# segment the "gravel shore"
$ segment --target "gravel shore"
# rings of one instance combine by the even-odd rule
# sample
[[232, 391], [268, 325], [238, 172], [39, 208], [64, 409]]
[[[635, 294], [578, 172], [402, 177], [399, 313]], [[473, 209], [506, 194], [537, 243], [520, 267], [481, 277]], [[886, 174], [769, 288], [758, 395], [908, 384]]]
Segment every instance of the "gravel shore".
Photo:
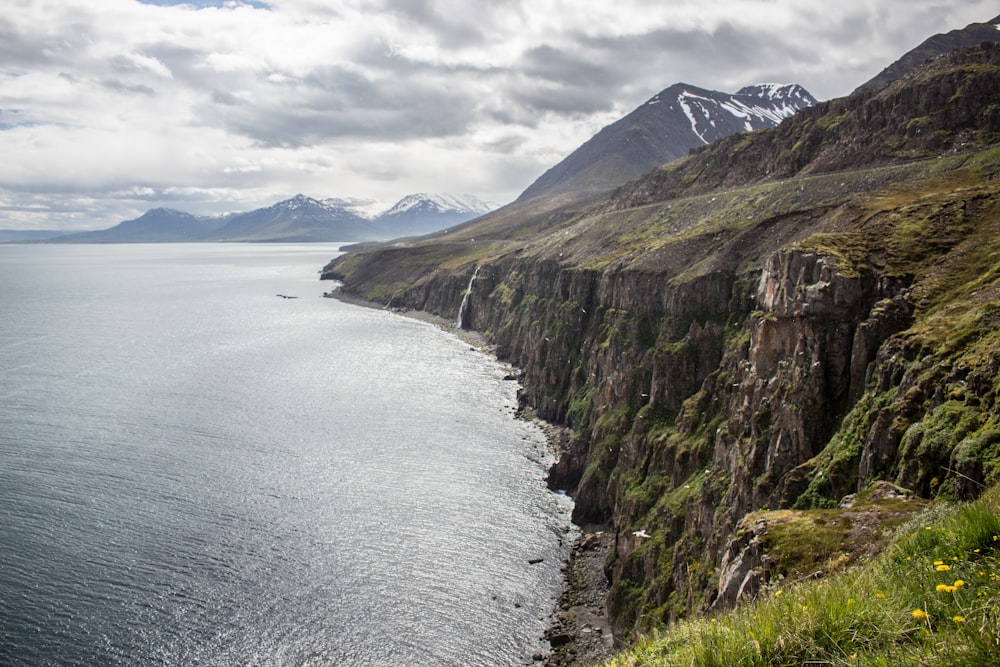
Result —
[[553, 623], [545, 634], [553, 648], [549, 656], [535, 656], [547, 667], [563, 667], [600, 664], [611, 658], [614, 652], [614, 640], [607, 616], [607, 598], [609, 586], [604, 570], [606, 558], [613, 545], [613, 537], [611, 533], [598, 530], [584, 530], [574, 545], [566, 569], [566, 587], [559, 599]]

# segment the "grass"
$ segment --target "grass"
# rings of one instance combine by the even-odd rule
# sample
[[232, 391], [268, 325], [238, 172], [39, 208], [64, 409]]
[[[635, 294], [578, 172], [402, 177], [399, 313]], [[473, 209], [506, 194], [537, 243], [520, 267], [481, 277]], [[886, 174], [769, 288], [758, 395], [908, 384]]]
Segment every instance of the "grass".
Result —
[[905, 525], [890, 548], [868, 566], [853, 569], [826, 579], [773, 588], [765, 597], [728, 615], [685, 621], [642, 639], [634, 648], [609, 661], [608, 667], [684, 666], [701, 667], [766, 667], [812, 665], [849, 666], [921, 665], [926, 666], [1000, 665], [1000, 486], [969, 505], [939, 504]]

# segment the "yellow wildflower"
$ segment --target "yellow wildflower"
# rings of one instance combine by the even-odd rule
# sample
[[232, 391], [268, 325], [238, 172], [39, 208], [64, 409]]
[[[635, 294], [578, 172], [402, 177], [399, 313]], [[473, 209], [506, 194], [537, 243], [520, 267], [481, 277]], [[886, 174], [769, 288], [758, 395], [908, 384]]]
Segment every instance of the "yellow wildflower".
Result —
[[922, 621], [926, 621], [929, 617], [927, 613], [923, 610], [918, 608], [912, 611], [912, 616], [915, 620]]
[[779, 596], [782, 595], [783, 590], [776, 590], [774, 594], [775, 596]]
[[935, 560], [933, 563], [935, 566], [942, 565], [944, 561], [940, 560]]
[[954, 582], [954, 586], [956, 587], [960, 587], [964, 585], [966, 585], [965, 584], [964, 580], [959, 579]]
[[960, 615], [955, 615], [952, 620], [956, 623], [964, 623], [965, 621], [965, 617]]
[[884, 594], [879, 592], [880, 593], [876, 593], [875, 596], [878, 599], [884, 599], [885, 597], [885, 595]]
[[936, 587], [936, 591], [941, 592], [952, 592], [956, 590], [955, 586], [944, 584], [938, 584]]
[[939, 571], [948, 571], [951, 569], [949, 565], [942, 564], [936, 566], [936, 570]]

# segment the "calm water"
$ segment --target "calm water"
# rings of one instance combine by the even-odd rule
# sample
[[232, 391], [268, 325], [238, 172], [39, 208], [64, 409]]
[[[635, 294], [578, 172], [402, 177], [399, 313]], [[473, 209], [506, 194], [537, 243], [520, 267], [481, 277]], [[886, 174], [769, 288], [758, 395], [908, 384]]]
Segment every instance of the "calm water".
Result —
[[513, 418], [516, 388], [500, 365], [431, 325], [322, 298], [317, 270], [335, 254], [335, 245], [0, 246], [0, 665], [507, 665], [530, 661], [560, 586], [569, 501], [545, 490], [546, 447], [538, 428]]

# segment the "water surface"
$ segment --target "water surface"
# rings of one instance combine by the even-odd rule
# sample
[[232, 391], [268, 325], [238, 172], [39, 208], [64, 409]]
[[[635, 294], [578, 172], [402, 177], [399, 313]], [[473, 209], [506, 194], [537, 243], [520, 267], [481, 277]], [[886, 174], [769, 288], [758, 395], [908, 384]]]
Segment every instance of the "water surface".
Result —
[[516, 388], [500, 365], [430, 324], [322, 298], [317, 270], [336, 253], [333, 245], [0, 245], [0, 665], [505, 665], [531, 659], [560, 585], [569, 502], [544, 489], [548, 450], [538, 428], [513, 418]]

